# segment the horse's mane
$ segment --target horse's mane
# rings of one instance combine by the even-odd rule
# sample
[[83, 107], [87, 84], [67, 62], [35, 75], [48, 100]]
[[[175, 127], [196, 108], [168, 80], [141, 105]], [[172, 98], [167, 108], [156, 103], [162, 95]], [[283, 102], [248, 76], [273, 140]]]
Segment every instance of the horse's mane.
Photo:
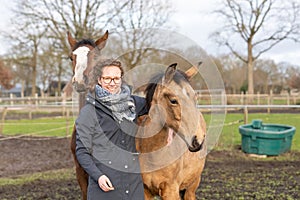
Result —
[[[151, 104], [155, 90], [157, 86], [161, 82], [163, 77], [164, 77], [164, 72], [162, 73], [160, 73], [152, 77], [148, 83], [146, 89], [145, 88], [146, 100], [146, 104], [148, 109], [150, 109]], [[176, 70], [176, 72], [174, 76], [173, 75], [173, 80], [178, 84], [180, 84], [181, 81], [184, 81], [190, 83], [188, 78], [186, 74], [182, 71], [180, 70]]]
[[78, 41], [72, 50], [74, 51], [76, 49], [81, 46], [88, 45], [89, 45], [95, 48], [97, 46], [94, 40], [90, 39], [83, 39], [79, 41]]

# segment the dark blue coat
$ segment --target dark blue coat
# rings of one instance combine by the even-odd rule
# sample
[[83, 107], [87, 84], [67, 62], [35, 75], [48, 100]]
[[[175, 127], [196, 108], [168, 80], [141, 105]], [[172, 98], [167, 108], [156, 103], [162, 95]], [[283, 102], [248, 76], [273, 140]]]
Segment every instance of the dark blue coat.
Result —
[[[84, 169], [89, 174], [88, 199], [103, 199], [119, 200], [123, 199], [134, 200], [144, 200], [144, 195], [143, 183], [141, 177], [138, 156], [135, 145], [135, 136], [137, 128], [135, 123], [125, 120], [120, 124], [114, 120], [111, 112], [97, 101], [91, 94], [88, 94], [86, 105], [82, 108], [76, 121], [76, 155], [79, 162]], [[98, 178], [102, 175], [107, 175], [116, 190], [106, 192], [102, 191], [98, 184]], [[147, 113], [145, 99], [137, 96], [132, 96], [135, 102], [137, 117]]]

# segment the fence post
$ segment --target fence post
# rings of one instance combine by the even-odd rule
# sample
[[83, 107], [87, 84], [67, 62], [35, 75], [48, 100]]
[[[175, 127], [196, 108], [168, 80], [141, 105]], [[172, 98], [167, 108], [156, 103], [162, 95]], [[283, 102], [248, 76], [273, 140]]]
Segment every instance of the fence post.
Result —
[[246, 106], [244, 106], [244, 124], [248, 124], [248, 107]]
[[5, 120], [5, 119], [7, 112], [7, 107], [4, 107], [1, 120], [0, 131], [0, 135], [4, 134], [3, 133], [3, 131]]
[[35, 93], [35, 98], [34, 96], [35, 100], [35, 106], [37, 110], [39, 106], [39, 102], [38, 95], [39, 94]]
[[66, 110], [67, 110], [68, 113], [67, 107], [66, 109], [66, 105], [67, 98], [65, 93], [63, 93], [62, 96], [62, 103], [61, 101], [62, 105], [62, 115], [65, 116]]
[[245, 93], [241, 92], [241, 96], [240, 99], [241, 105], [244, 105], [244, 94]]
[[11, 101], [10, 100], [10, 105], [14, 105], [13, 99], [13, 95], [14, 94], [10, 93], [10, 97]]
[[272, 96], [273, 93], [271, 89], [270, 92], [270, 94], [268, 96], [268, 102], [267, 113], [270, 114], [270, 105], [273, 103]]
[[67, 137], [70, 133], [69, 132], [69, 119], [70, 113], [69, 109], [66, 109], [66, 135]]
[[273, 92], [274, 91], [270, 90], [270, 104], [273, 105]]

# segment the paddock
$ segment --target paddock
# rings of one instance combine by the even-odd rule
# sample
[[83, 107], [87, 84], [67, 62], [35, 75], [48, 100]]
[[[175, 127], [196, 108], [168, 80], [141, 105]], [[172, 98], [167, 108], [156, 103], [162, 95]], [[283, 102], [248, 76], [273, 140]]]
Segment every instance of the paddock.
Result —
[[[221, 135], [215, 147], [209, 152], [202, 176], [202, 181], [197, 191], [197, 199], [300, 199], [300, 141], [299, 108], [293, 108], [279, 109], [272, 108], [269, 114], [265, 108], [260, 109], [260, 112], [253, 112], [249, 108], [248, 119], [250, 121], [256, 118], [262, 118], [263, 122], [288, 123], [296, 127], [296, 133], [293, 140], [291, 152], [286, 153], [282, 155], [269, 157], [259, 156], [253, 157], [242, 152], [240, 142], [241, 138], [238, 132], [238, 126], [243, 124], [244, 114], [243, 108], [236, 108], [236, 111], [228, 111], [225, 118]], [[62, 112], [47, 113], [43, 112], [38, 114], [33, 112], [31, 123], [25, 124], [18, 119], [14, 119], [16, 111], [8, 111], [6, 115], [3, 134], [0, 138], [0, 199], [80, 199], [80, 190], [76, 179], [71, 152], [69, 150], [70, 134], [66, 134], [65, 122], [63, 122], [60, 135], [53, 136], [49, 135], [43, 136], [39, 134], [33, 136], [30, 131], [25, 134], [21, 132], [16, 135], [8, 135], [5, 133], [7, 126], [24, 126], [23, 130], [27, 130], [26, 126], [33, 126], [36, 120], [43, 118], [63, 117]], [[73, 115], [69, 116], [70, 126], [72, 126]], [[205, 113], [204, 116], [209, 121], [210, 113]], [[27, 117], [28, 113], [23, 115]]]
[[[80, 199], [80, 190], [75, 175], [71, 153], [68, 151], [69, 138], [39, 138], [26, 137], [22, 138], [0, 141], [1, 146], [0, 151], [1, 155], [0, 160], [0, 199]], [[208, 154], [205, 167], [202, 176], [202, 182], [197, 191], [197, 199], [300, 199], [299, 191], [300, 187], [299, 183], [300, 177], [300, 153], [295, 151], [275, 158], [255, 158], [247, 156], [240, 151], [239, 146], [235, 146], [229, 150], [214, 150]]]

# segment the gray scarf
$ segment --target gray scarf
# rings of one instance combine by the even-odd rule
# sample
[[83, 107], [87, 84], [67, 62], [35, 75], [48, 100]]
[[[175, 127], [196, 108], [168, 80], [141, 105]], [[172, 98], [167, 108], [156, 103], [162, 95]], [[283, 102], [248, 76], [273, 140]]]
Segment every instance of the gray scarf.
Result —
[[122, 84], [121, 88], [121, 92], [118, 94], [112, 94], [98, 85], [96, 85], [95, 91], [96, 97], [99, 101], [100, 103], [106, 107], [112, 112], [114, 119], [118, 121], [120, 123], [122, 122], [124, 118], [130, 121], [133, 121], [136, 117], [134, 100], [131, 96], [131, 91], [128, 85]]

